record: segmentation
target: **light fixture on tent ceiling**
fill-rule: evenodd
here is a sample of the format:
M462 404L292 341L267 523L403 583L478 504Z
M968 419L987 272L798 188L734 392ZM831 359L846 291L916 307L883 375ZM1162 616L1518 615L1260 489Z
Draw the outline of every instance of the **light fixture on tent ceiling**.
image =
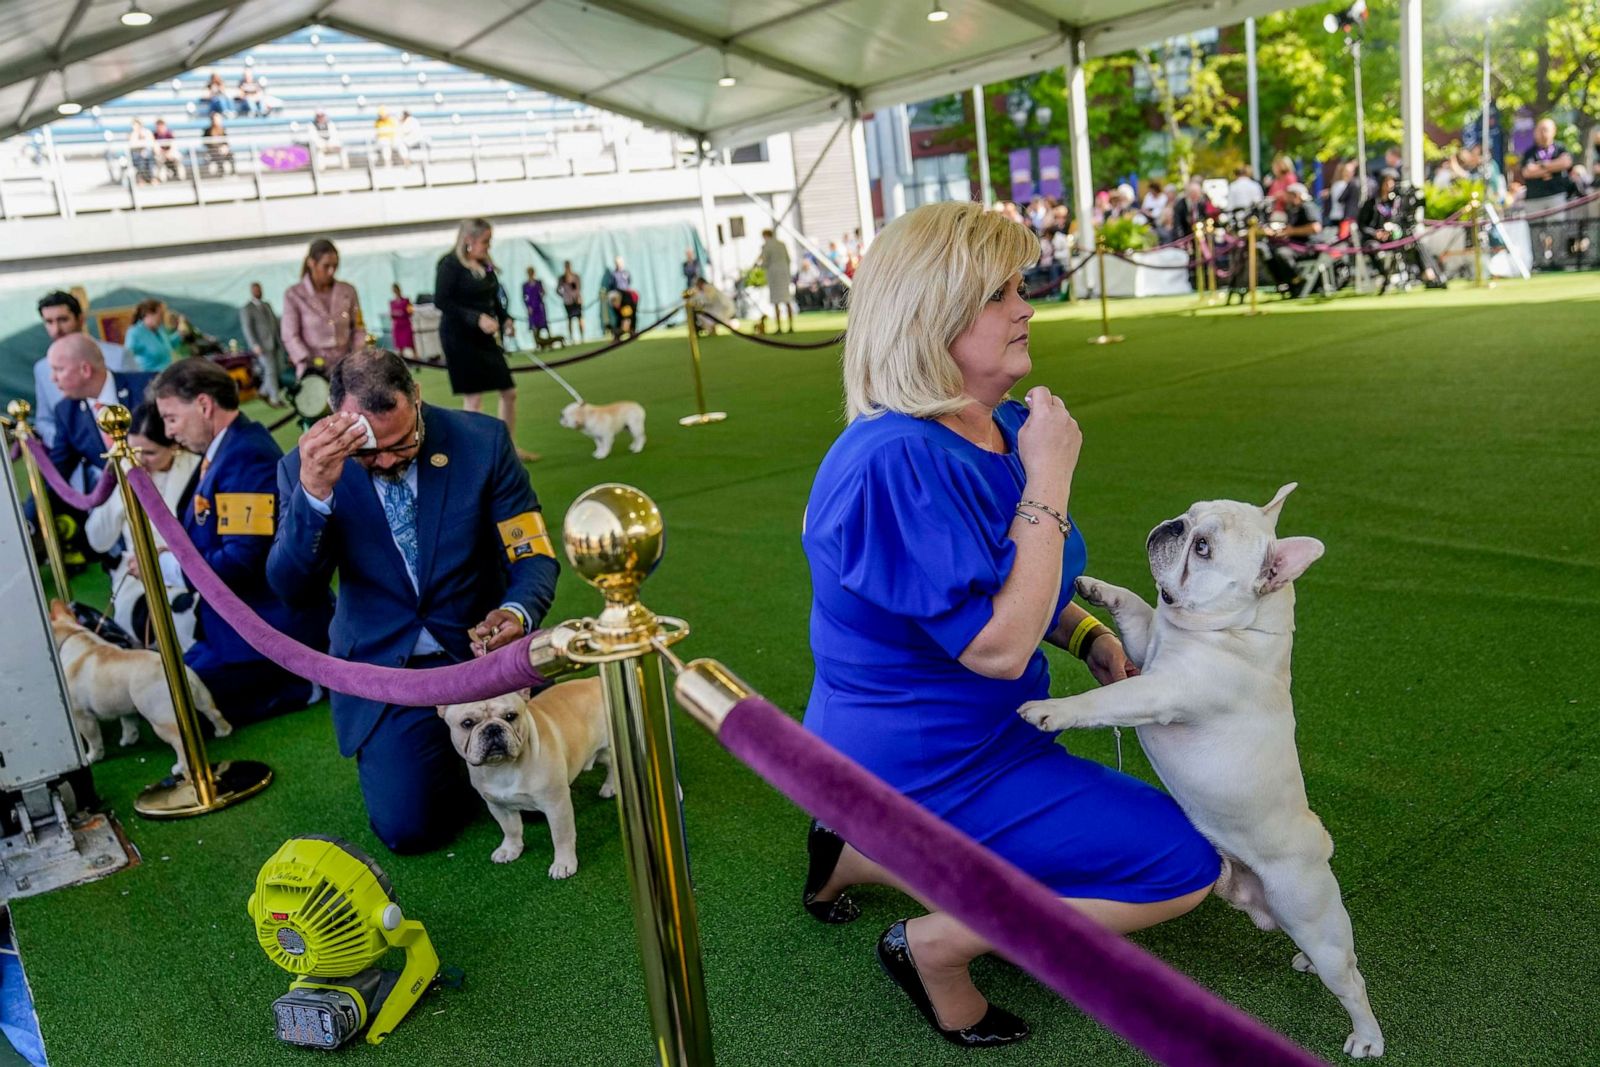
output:
M945 10L941 3L936 0L926 17L928 22L935 23L940 23L949 19L949 12Z
M717 82L718 87L729 88L737 85L737 79L731 74L726 53L722 55L722 72Z
M57 106L58 115L66 116L74 116L83 111L82 105L73 101L68 87L66 74L64 68L57 72L61 82L63 100Z
M120 21L124 26L133 27L144 27L154 22L154 16L141 8L136 0L130 0L129 9L120 16Z

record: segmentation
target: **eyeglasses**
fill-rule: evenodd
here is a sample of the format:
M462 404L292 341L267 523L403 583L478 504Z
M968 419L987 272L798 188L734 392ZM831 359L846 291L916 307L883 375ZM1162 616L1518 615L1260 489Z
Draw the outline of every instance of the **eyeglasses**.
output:
M424 426L420 404L417 407L416 422L409 441L381 447L356 449L351 455L357 458L369 458L387 454L400 454L420 449L424 435Z

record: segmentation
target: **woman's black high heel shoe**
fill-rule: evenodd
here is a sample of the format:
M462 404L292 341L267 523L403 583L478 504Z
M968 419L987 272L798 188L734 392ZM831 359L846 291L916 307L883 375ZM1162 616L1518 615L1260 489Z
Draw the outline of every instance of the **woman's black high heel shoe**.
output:
M819 921L830 924L842 924L854 921L860 914L859 907L843 892L831 901L820 901L815 898L832 876L837 865L845 843L839 835L814 820L810 826L807 839L808 869L803 895L803 904L806 911Z
M892 925L877 942L877 953L880 964L886 973L907 995L936 1033L956 1045L967 1048L985 1048L1012 1044L1029 1037L1030 1031L1026 1021L990 1003L984 1016L976 1024L956 1030L949 1030L942 1027L921 980L909 949L904 919Z

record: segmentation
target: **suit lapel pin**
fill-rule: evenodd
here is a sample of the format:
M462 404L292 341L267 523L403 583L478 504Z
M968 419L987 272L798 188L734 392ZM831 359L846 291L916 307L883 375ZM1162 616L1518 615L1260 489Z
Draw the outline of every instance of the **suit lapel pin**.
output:
M449 459L447 455L442 453L436 453L431 456L429 461L431 465L437 468L443 468L449 463Z

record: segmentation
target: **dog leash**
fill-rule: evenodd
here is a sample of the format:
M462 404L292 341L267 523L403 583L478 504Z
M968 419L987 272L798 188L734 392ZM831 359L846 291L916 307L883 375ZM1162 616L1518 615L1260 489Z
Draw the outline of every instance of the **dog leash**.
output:
M548 374L564 388L573 398L577 403L585 403L583 397L561 376L548 364L528 350L521 350L520 354L527 358Z

